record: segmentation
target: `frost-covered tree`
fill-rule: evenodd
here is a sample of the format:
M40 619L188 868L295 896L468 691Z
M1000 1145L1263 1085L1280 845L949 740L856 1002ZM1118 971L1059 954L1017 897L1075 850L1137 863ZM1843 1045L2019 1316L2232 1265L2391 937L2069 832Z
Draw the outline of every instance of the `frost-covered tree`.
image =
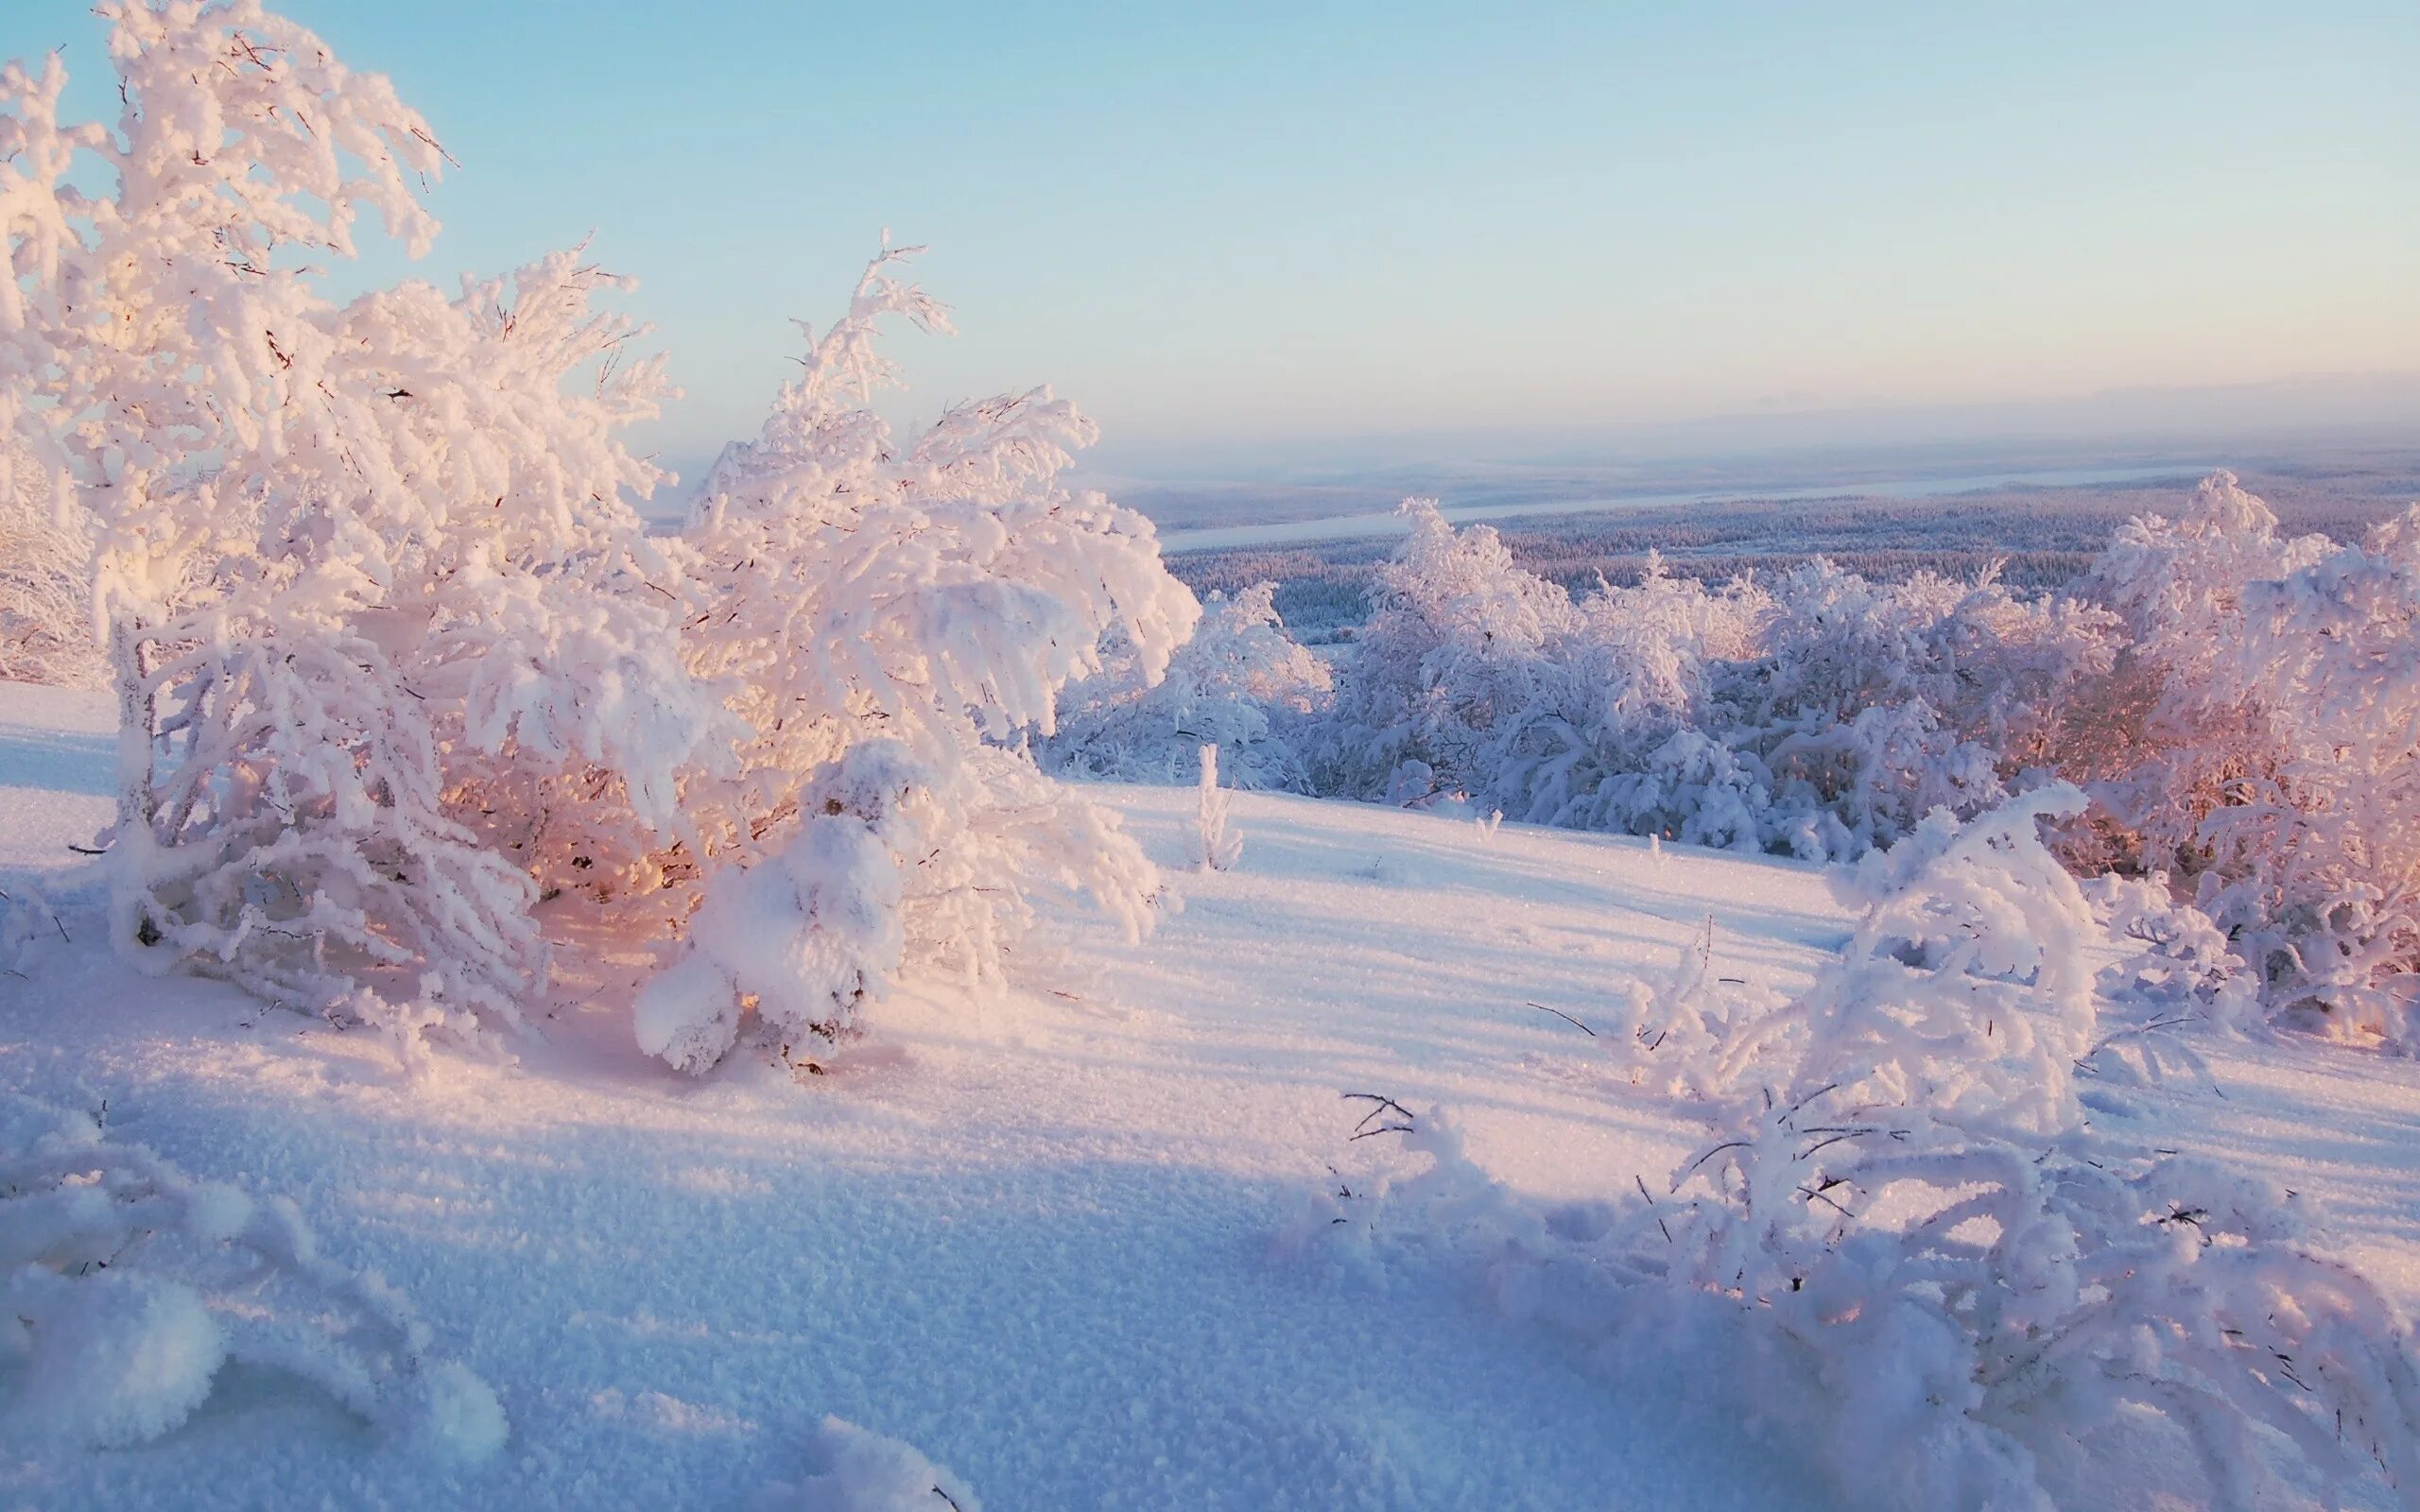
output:
M2071 690L2107 662L2108 615L2065 600L2018 600L1988 575L1969 585L1922 574L1903 585L1876 584L1820 560L1786 575L1773 586L1773 607L1758 654L1725 667L1720 694L1735 747L1755 757L1773 794L1775 838L1798 854L1849 859L1905 835L1935 806L1974 815L2006 795L2005 780L2040 759Z
M2212 853L2200 899L2204 910L2235 926L2237 952L2257 965L2279 1006L2319 1014L2333 1033L2407 1042L2412 1030L2412 977L2420 969L2420 507L2373 530L2363 544L2338 549L2278 578L2254 583L2242 594L2242 631L2224 668L2245 697L2264 700L2276 742L2273 765L2242 781L2201 824Z
M403 1010L472 1035L483 1020L512 1022L544 958L527 912L540 872L573 856L595 816L670 824L676 773L713 722L676 657L666 571L624 498L656 479L616 438L664 390L658 365L619 360L633 328L590 305L616 282L567 252L450 297L416 283L335 303L317 258L351 256L363 215L417 254L437 230L415 191L444 161L428 129L379 76L352 73L313 34L247 0L128 0L102 6L122 107L113 125L60 122L60 65L0 74L0 211L15 277L0 289L0 422L40 467L63 474L98 529L96 591L122 714L116 822L109 837L118 943L148 965L209 970L296 1006L367 1016ZM583 799L579 822L558 829L532 797L563 786Z
M1203 602L1201 618L1192 637L1170 658L1164 676L1151 679L1138 647L1115 636L1098 673L1070 686L1060 701L1057 730L1044 746L1045 758L1057 771L1119 782L1184 782L1200 744L1217 745L1232 785L1248 790L1305 791L1309 781L1297 747L1306 723L1325 705L1333 681L1326 662L1288 636L1274 605L1275 583L1262 583L1231 598L1214 590Z
M1639 585L1622 590L1606 586L1575 604L1539 650L1530 679L1542 696L1510 717L1495 746L1487 798L1529 822L1680 838L1690 843L1747 849L1764 845L1770 795L1761 773L1706 730L1716 722L1715 679L1723 666L1753 654L1771 612L1771 598L1751 583L1718 591L1670 576L1652 556Z
M2240 780L2256 777L2275 763L2274 743L2265 709L2222 664L2241 629L2241 596L2252 582L2281 577L2325 554L2329 544L2318 538L2282 539L2268 507L2223 471L2202 482L2174 522L2153 513L2128 522L2093 566L2091 587L2122 616L2124 647L2105 686L2089 690L2078 724L2083 737L2061 756L2061 769L2088 783L2101 810L2118 830L2110 857L2146 868L2170 871L2189 885L2207 855L2199 834L2202 820Z
M702 1069L729 1048L751 1004L782 1035L838 1037L903 968L949 969L970 983L1001 979L1046 891L1079 891L1132 930L1146 926L1158 885L1152 868L1112 815L1045 777L1021 743L1028 731L1050 734L1062 688L1099 669L1104 640L1122 639L1144 683L1159 678L1200 614L1194 596L1164 570L1150 522L1093 492L1071 492L1057 476L1095 427L1044 387L949 408L928 431L904 446L867 401L897 376L874 345L883 318L946 331L943 307L892 271L914 249L886 249L862 278L846 317L817 337L757 438L727 446L698 494L683 541L691 563L683 644L697 671L724 689L740 729L727 763L685 784L683 854L651 863L701 868L706 891L688 955L648 988L641 1008L641 1043L689 1070ZM827 959L801 992L776 991L722 921L747 912L759 932L786 910L769 948ZM896 898L897 922L883 920L877 901Z

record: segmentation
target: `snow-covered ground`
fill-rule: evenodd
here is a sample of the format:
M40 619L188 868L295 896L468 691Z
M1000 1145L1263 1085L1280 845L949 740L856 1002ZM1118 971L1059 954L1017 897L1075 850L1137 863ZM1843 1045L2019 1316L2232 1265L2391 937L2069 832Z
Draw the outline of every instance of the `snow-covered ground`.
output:
M1610 1073L1575 1019L1713 927L1720 965L1785 991L1804 983L1848 928L1817 869L1581 836L1333 803L1237 795L1232 819L1246 847L1233 873L1180 873L1195 796L1180 790L1104 789L1183 891L1185 906L1138 945L1088 935L1028 991L985 1003L939 989L885 1004L871 1038L804 1080L743 1055L699 1081L645 1057L631 1042L626 1005L640 962L567 948L561 993L511 1068L448 1059L414 1086L375 1037L270 1010L221 985L139 977L93 947L100 923L71 850L107 817L108 708L100 696L0 684L0 887L36 879L61 905L66 933L0 981L0 1087L87 1109L194 1175L294 1198L329 1257L406 1291L442 1350L494 1386L511 1424L502 1454L465 1471L379 1441L311 1391L233 1369L186 1424L140 1450L79 1451L0 1431L0 1504L38 1506L745 1506L773 1485L810 1486L827 1415L913 1444L994 1508L1774 1508L1827 1505L1790 1459L1711 1409L1676 1406L1690 1363L1608 1370L1552 1335L1491 1315L1465 1268L1443 1261L1357 1279L1280 1242L1325 1183L1357 1181L1389 1140L1350 1141L1365 1091L1454 1113L1489 1172L1542 1197L1601 1195L1669 1170L1695 1130ZM2420 1066L2313 1046L2212 1052L2219 1087L2135 1096L2146 1136L2273 1174L2335 1209L2352 1258L2409 1307L2420 1301ZM2111 1505L2138 1505L2142 1485L2113 1483Z

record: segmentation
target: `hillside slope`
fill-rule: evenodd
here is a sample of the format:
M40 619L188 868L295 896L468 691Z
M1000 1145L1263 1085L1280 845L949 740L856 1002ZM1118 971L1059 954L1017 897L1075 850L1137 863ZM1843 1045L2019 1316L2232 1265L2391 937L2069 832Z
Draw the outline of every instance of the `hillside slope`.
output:
M1816 870L1595 838L1305 800L1237 796L1244 857L1233 874L1180 873L1191 794L1104 789L1182 892L1184 905L1140 943L1089 936L1006 1000L932 989L881 1006L874 1036L804 1080L751 1056L694 1081L640 1056L624 1007L645 962L569 948L558 998L510 1068L448 1058L414 1086L374 1038L272 1010L216 984L143 978L102 955L92 881L70 850L107 817L107 708L99 696L0 685L0 887L34 879L59 903L64 932L0 982L0 1087L106 1113L109 1129L204 1176L293 1197L334 1260L382 1273L413 1297L442 1348L497 1388L512 1435L495 1462L459 1472L380 1444L320 1399L268 1375L232 1375L190 1422L143 1450L90 1452L0 1439L0 1503L33 1505L735 1506L803 1471L802 1447L827 1413L908 1440L957 1472L994 1508L1764 1508L1826 1505L1791 1464L1709 1408L1676 1408L1671 1373L1599 1368L1548 1335L1493 1317L1456 1265L1344 1275L1277 1244L1322 1183L1357 1180L1388 1141L1351 1141L1362 1091L1454 1112L1488 1171L1545 1197L1599 1195L1669 1169L1694 1132L1672 1107L1630 1090L1561 1011L1582 1021L1631 974L1713 933L1724 970L1786 991L1805 981L1848 927ZM2219 1085L2136 1099L2164 1136L2277 1175L2336 1206L2354 1257L2409 1305L2420 1296L2420 1071L2409 1064L2293 1048L2216 1055Z

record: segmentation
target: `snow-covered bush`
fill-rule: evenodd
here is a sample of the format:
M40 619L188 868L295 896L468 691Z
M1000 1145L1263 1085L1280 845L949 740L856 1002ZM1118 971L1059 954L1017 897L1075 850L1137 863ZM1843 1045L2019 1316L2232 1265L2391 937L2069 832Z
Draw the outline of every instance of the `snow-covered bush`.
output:
M824 788L828 800L808 812L784 847L753 864L719 871L689 924L687 954L647 984L635 1004L635 1028L641 1048L693 1074L710 1068L736 1042L745 1001L788 1043L838 1040L857 1027L859 1004L881 997L899 971L907 947L901 925L901 850L933 824L918 825L911 812L931 803L912 757L893 742L870 742L850 749Z
M1308 753L1316 791L1359 798L1391 798L1402 788L1400 774L1416 764L1438 790L1480 791L1489 773L1488 747L1497 736L1499 720L1516 716L1538 701L1533 680L1538 651L1571 614L1566 593L1520 570L1491 526L1456 532L1429 500L1408 500L1411 532L1372 589L1373 613Z
M2085 1129L2073 1079L2094 1034L2091 907L2035 832L2083 809L2081 791L2058 784L1962 825L1937 812L1902 844L1868 859L1849 885L1869 908L1843 954L1796 1003L1727 1038L1711 1091L1739 1091L1710 1141L1665 1180L1599 1210L1532 1211L1472 1165L1448 1123L1423 1117L1407 1138L1433 1165L1387 1198L1396 1220L1476 1228L1502 1305L1646 1352L1680 1351L1744 1395L1743 1407L1792 1437L1855 1505L2047 1511L2111 1449L2110 1434L2170 1432L2186 1439L2218 1505L2250 1509L2268 1490L2273 1442L2285 1444L2330 1484L2373 1473L2420 1505L2420 1381L2408 1325L2382 1293L2326 1253L2298 1198L2191 1158L2125 1149Z
M431 1334L402 1296L373 1273L355 1275L317 1256L312 1236L290 1201L254 1198L228 1185L195 1181L144 1147L110 1141L91 1117L14 1094L0 1095L0 1422L18 1435L106 1448L146 1442L180 1425L209 1394L221 1366L230 1361L293 1374L417 1451L468 1463L491 1456L506 1435L505 1417L493 1392L466 1368L430 1354Z
M1902 584L1875 583L1819 559L1766 582L1736 581L1719 590L1672 578L1651 558L1639 583L1578 598L1524 570L1492 529L1454 530L1431 505L1410 503L1411 534L1378 576L1374 610L1327 709L1304 742L1313 791L1406 804L1466 803L1523 820L1847 861L1910 835L1935 807L1964 818L2055 776L2082 784L2095 803L2063 824L2059 849L2078 872L2167 873L2216 926L2273 1012L2370 1043L2406 1040L2420 969L2420 513L2375 528L2360 545L2280 537L2268 508L2223 472L2202 483L2181 520L2135 519L2095 564L2084 598L2016 595L1988 571L1967 583L1921 573ZM2222 1016L2240 1017L2240 988L2230 988Z
M1772 794L1772 838L1800 855L1850 859L1906 834L1935 806L1972 816L2005 795L2004 779L2039 761L2072 687L2107 664L2110 615L2063 600L2017 600L1989 574L1967 585L1922 574L1901 585L1876 585L1820 560L1785 575L1772 588L1772 610L1755 655L1724 667L1719 697L1731 746L1754 758Z
M2241 1033L2256 1027L2262 1016L2256 981L2221 929L2202 910L2177 899L2166 874L2129 878L2110 873L2084 883L2084 889L2107 936L2128 951L2122 959L2101 971L2099 986L2106 1002L2148 1010L2152 1022L2203 1023L2225 1032Z
M2342 547L2281 577L2251 584L2242 597L2243 636L2227 666L2238 686L2265 702L2278 746L2273 768L2246 778L2202 823L2212 856L2202 886L2201 906L2233 927L2238 954L2256 963L2278 1006L2318 1014L2331 1033L2409 1041L2420 954L2420 506L2375 530L2361 545Z
M664 392L659 365L619 361L634 328L590 306L615 281L566 252L448 298L419 283L333 302L318 257L350 256L365 212L416 254L437 229L414 191L444 163L426 126L378 76L351 73L309 32L247 0L103 5L123 108L113 127L60 123L60 66L0 73L0 205L15 275L0 291L0 426L37 466L66 478L98 531L96 589L122 714L117 819L110 836L116 942L150 967L212 971L295 1006L345 1014L372 995L467 1035L514 1016L544 960L527 909L550 868L578 866L591 831L671 823L677 772L713 728L676 654L673 587L624 496L656 481L616 437Z
M1712 593L1696 581L1673 578L1653 558L1634 588L1605 588L1572 606L1542 646L1530 677L1541 696L1509 715L1490 758L1495 769L1485 795L1528 822L1679 837L1694 843L1754 849L1764 841L1763 816L1771 799L1759 773L1705 736L1703 728L1713 716L1713 676L1731 660L1752 655L1771 601L1752 584Z
M1722 1078L1726 1049L1739 1037L1746 1035L1782 1005L1774 994L1746 977L1723 978L1716 967L1717 936L1711 917L1701 938L1682 948L1666 967L1651 970L1626 983L1614 1000L1615 1021L1593 1031L1634 1084L1671 1097L1705 1099L1720 1096L1728 1085Z
M106 664L93 635L93 524L73 491L37 467L26 447L0 442L9 455L0 458L0 679L95 687L106 680Z
M1062 772L1117 781L1176 784L1184 781L1199 744L1218 745L1232 785L1248 790L1304 791L1309 780L1296 747L1305 722L1324 706L1333 679L1325 662L1288 637L1274 608L1275 583L1263 583L1229 598L1216 590L1207 594L1195 634L1170 658L1164 677L1151 680L1137 647L1119 636L1106 651L1102 671L1069 686L1060 700L1057 730L1043 747L1046 761Z
M2271 1005L2341 1037L2402 1042L2410 1037L2413 974L2420 965L2420 511L2375 528L2360 545L2339 545L2321 537L2280 539L2268 507L2223 472L2204 482L2180 521L2135 520L2096 568L2105 592L2128 617L2135 646L2119 677L2132 679L2133 730L2108 730L2102 747L2123 749L2124 760L2100 762L2094 785L2124 857L2148 869L2173 870L2252 968Z
M946 967L971 983L1000 979L1044 890L1081 892L1132 931L1148 926L1158 885L1152 868L1114 816L1047 778L1015 739L1050 732L1061 689L1099 668L1104 641L1122 640L1143 683L1159 678L1200 614L1194 596L1164 570L1150 522L1095 493L1071 493L1057 476L1095 427L1045 388L954 407L912 444L899 445L868 399L896 376L873 345L883 317L946 331L943 308L890 270L914 249L886 249L867 269L845 318L810 343L801 374L782 390L759 438L727 446L698 496L681 546L687 559L684 647L697 673L723 689L739 729L728 762L685 782L682 852L653 863L703 871L702 936L643 1008L642 1042L694 1071L729 1046L750 998L766 1006L763 973L722 944L727 918L771 929L761 910L791 907L794 920L749 951L819 954L804 997L769 1011L774 1027L845 1033L858 999L879 996L899 969ZM872 923L873 901L896 897L901 945ZM847 881L799 881L845 853Z
M1194 862L1197 869L1230 870L1239 862L1243 848L1243 837L1231 832L1229 824L1230 797L1219 784L1219 747L1213 743L1199 747L1198 806L1194 837Z
M1523 570L1487 526L1455 532L1431 506L1414 501L1411 537L1380 575L1375 608L1311 749L1318 790L1367 798L1398 797L1417 772L1434 792L1460 792L1530 822L1674 837L1699 844L1848 860L1906 834L1936 805L1972 816L2006 795L2006 783L2060 744L2065 702L2109 663L2112 615L2066 600L2015 598L1989 574L1967 585L1924 576L1901 585L1874 584L1820 560L1767 585L1742 579L1718 591L1672 576L1653 558L1638 585L1600 588L1582 600Z

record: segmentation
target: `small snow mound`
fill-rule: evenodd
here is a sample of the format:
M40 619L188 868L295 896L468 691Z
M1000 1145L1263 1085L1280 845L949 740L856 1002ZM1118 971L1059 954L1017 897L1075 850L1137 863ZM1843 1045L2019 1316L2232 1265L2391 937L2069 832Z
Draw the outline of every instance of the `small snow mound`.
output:
M778 1483L766 1486L755 1501L755 1512L979 1512L979 1503L961 1480L944 1468L938 1467L914 1447L833 1417L824 1418L809 1444L811 1472L797 1484Z
M502 1405L491 1387L469 1369L453 1361L424 1365L416 1374L416 1410L409 1415L416 1425L415 1446L459 1465L482 1464L501 1448L508 1435L508 1423Z
M402 1295L373 1272L354 1273L320 1259L299 1208L283 1196L258 1201L230 1185L195 1181L144 1146L109 1141L92 1116L15 1094L0 1094L0 1426L39 1438L96 1448L146 1443L183 1422L209 1394L219 1367L230 1360L298 1376L422 1452L465 1464L491 1456L506 1436L505 1414L493 1392L465 1367L428 1356L429 1332Z
M226 1351L221 1331L199 1298L185 1286L147 1276L103 1270L77 1279L28 1265L0 1286L0 1360L9 1363L5 1420L16 1435L98 1447L122 1447L147 1442L180 1425L205 1398Z

